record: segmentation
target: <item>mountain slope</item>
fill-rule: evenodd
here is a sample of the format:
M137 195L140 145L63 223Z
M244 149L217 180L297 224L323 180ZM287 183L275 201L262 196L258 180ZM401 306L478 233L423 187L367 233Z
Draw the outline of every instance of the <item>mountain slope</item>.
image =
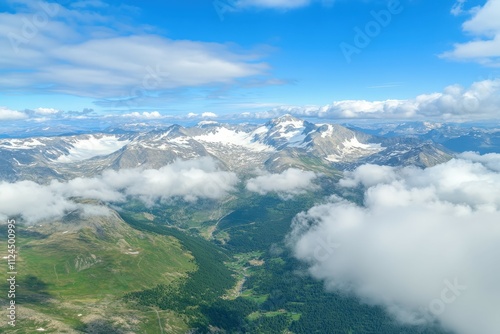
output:
M179 240L173 237L166 237L134 229L124 222L116 212L108 209L108 215L85 217L69 213L63 220L43 222L37 225L25 226L18 232L17 244L19 257L17 262L19 289L16 299L20 320L15 328L20 332L31 332L40 327L46 331L60 333L64 332L76 333L76 328L88 333L92 327L95 332L156 331L158 322L155 315L150 321L148 313L134 311L121 299L124 294L160 284L174 286L196 271L196 263L191 253L182 246ZM1 249L7 249L5 236L0 243ZM0 326L0 331L5 330L7 325L5 321ZM5 315L6 310L3 306L0 314Z

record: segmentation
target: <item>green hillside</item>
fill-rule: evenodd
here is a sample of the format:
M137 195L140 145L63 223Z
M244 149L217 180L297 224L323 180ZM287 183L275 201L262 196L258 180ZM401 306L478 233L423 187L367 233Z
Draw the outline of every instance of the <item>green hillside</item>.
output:
M19 306L18 313L18 325L13 333L33 332L37 328L44 328L48 332L56 333L75 330L90 331L94 328L113 328L117 331L128 329L150 328L149 322L154 326L150 333L155 332L158 321L147 321L148 317L158 317L149 310L141 313L134 312L133 321L126 320L133 310L122 300L122 296L129 292L162 284L168 286L178 283L197 270L197 265L191 253L187 251L175 237L158 235L134 229L128 225L116 215L101 217L94 217L90 219L77 219L40 226L39 225L22 228L17 233L18 260L17 265L19 287L16 301ZM0 242L0 249L7 249L5 242ZM6 329L4 321L0 328Z

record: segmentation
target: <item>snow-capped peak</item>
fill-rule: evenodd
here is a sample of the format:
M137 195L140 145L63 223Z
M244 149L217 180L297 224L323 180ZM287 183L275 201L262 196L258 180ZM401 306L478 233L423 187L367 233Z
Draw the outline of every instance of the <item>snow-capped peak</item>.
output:
M297 128L298 127L303 127L304 125L304 121L289 114L285 114L268 122L268 125L274 127L281 127L292 126Z

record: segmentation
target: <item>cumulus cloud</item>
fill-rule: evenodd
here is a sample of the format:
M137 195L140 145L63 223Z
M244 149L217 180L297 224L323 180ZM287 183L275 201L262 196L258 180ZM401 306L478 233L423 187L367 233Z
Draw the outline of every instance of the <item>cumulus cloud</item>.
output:
M282 197L286 198L303 193L308 190L316 188L312 181L318 177L318 176L315 172L302 170L294 168L289 168L281 173L275 174L270 174L272 173L262 175L249 179L246 184L246 188L250 191L264 195L273 192L280 194Z
M500 172L500 154L498 154L492 153L483 155L479 155L473 152L465 152L461 154L458 157L468 160L481 163L488 167L490 169Z
M233 173L220 170L213 159L202 158L188 161L178 161L158 169L138 169L106 170L102 175L91 178L76 178L66 182L53 181L47 185L41 185L31 181L22 181L14 183L0 182L0 216L6 217L20 215L29 222L33 222L62 216L67 212L77 210L91 212L96 209L88 205L74 202L72 198L77 197L117 203L125 201L129 197L139 198L150 206L157 201L167 200L173 198L180 198L186 201L195 201L200 198L211 199L220 199L230 192L238 181L237 176Z
M350 177L342 179L339 182L341 186L348 187L354 187L360 184L366 187L374 186L380 183L388 183L395 180L395 174L391 172L393 171L392 167L375 165L370 164L366 164L358 167L355 173L347 173Z
M287 113L302 117L313 117L337 119L368 118L376 119L380 118L387 119L416 119L420 118L458 121L476 119L491 119L500 117L500 78L475 82L468 88L458 85L452 85L447 87L441 92L420 95L412 99L402 100L369 101L365 100L348 100L336 101L329 105L321 106L279 106L265 112L251 113L246 112L242 117L268 118L275 117Z
M27 118L27 115L25 113L18 111L9 109L9 108L0 106L0 121L5 120L11 120L22 119Z
M143 113L138 112L134 112L122 115L125 117L137 118L148 119L157 119L162 118L162 115L157 111L154 111L150 112L141 112Z
M4 182L0 183L0 214L3 218L10 217L21 214L26 219L31 222L35 222L39 220L60 216L66 212L77 209L77 204L64 197L60 194L54 192L48 187L37 184L31 181L22 181L15 183L8 183Z
M216 114L212 112L203 112L202 114L202 118L214 118L218 117L217 114ZM188 117L190 116L189 114Z
M56 109L52 108L45 108L39 107L41 108L37 108L33 111L37 114L42 115L53 115L59 113L60 111Z
M382 306L400 322L418 325L429 324L436 320L445 328L459 334L500 333L500 322L496 315L500 307L500 271L497 265L500 246L500 155L494 154L480 156L474 153L467 153L446 163L423 170L412 167L398 168L367 165L346 174L341 184L346 187L361 186L364 190L364 206L336 198L327 204L317 206L295 217L289 239L296 257L310 264L310 275L324 281L328 290L354 294L367 303Z
M32 91L40 87L45 92L54 92L96 98L129 100L149 94L182 87L190 87L208 84L225 84L264 73L268 68L259 53L249 50L243 51L226 44L183 40L172 40L152 33L151 27L127 25L127 20L116 24L121 18L115 16L125 9L102 7L96 10L96 2L81 2L81 6L68 7L43 1L31 2L13 2L9 11L0 13L0 69L2 73L0 80L0 89L12 91ZM108 11L114 15L105 15ZM44 20L34 22L36 18Z
M489 0L482 6L475 7L467 12L472 16L462 26L464 32L472 36L472 40L464 43L459 43L455 44L453 50L443 53L441 56L445 58L473 61L489 66L500 67L500 22L497 20L500 15L500 0ZM465 1L459 1L452 7L452 14L457 15L464 12L463 7Z

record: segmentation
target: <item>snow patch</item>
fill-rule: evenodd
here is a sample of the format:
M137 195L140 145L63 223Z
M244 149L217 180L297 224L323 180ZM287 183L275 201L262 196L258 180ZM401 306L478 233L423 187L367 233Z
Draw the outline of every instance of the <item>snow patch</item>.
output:
M131 142L128 140L120 140L115 136L104 136L99 138L94 136L89 136L88 139L78 140L74 143L72 148L69 149L69 154L60 156L56 160L56 162L63 163L68 163L85 160L98 156L104 156L113 153Z
M276 126L277 130L272 134L277 134L279 138L284 138L288 140L289 141L293 138L295 142L299 138L297 137L301 135L304 130L304 124L302 121L288 120L290 121L285 121L281 122Z
M28 149L32 149L36 147L42 146L46 146L45 144L34 138L29 138L31 139L10 139L0 142L0 147L3 148L17 150Z
M381 144L368 144L360 143L357 138L355 136L349 140L345 140L343 143L344 148L350 150L359 149L370 150L379 149L381 148Z
M305 135L300 132L294 132L296 133L292 136L288 138L289 145L287 146L294 147L299 147L303 146L304 143L303 143L306 137L306 135Z
M348 140L347 139L341 144L342 148L336 147L340 150L339 154L334 154L328 155L325 159L331 162L338 162L344 160L351 160L379 152L383 149L380 144L365 144L360 142L355 135L354 137Z
M341 155L328 155L325 159L328 161L333 162L337 162L341 161L342 157Z
M329 124L327 126L327 130L321 133L321 138L331 137L333 134L333 126Z
M260 130L258 129L250 134L242 131L236 131L221 127L215 131L204 135L197 136L192 139L202 142L213 143L218 143L227 145L231 145L243 147L256 152L275 151L272 147L252 140L256 134L258 134Z
M168 140L168 142L174 143L182 146L189 145L190 143L190 138L185 136L181 136L183 137L176 137Z

